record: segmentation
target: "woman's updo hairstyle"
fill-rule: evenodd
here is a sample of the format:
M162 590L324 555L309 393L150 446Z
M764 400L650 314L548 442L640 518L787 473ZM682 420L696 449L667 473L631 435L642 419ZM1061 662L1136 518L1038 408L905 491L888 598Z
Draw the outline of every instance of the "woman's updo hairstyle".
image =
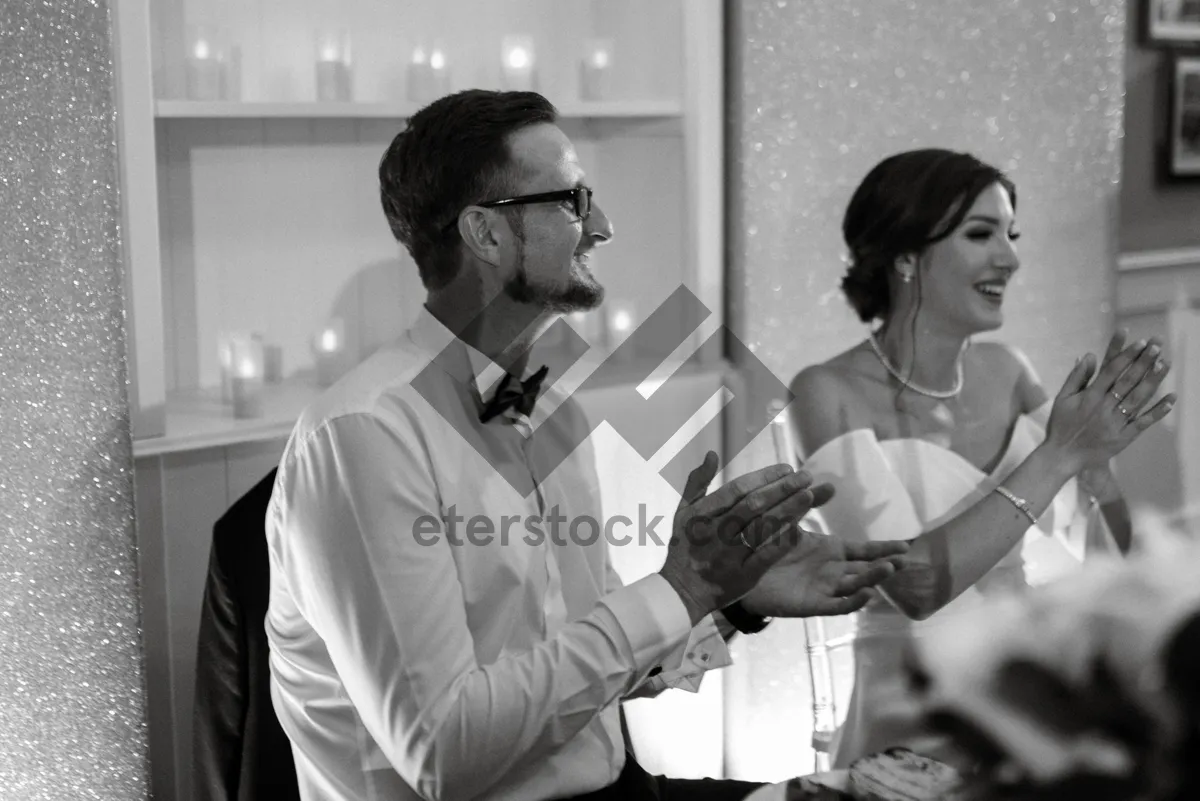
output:
M849 251L850 264L841 283L842 290L861 320L868 323L876 319L886 320L890 313L889 275L894 269L896 259L905 254L919 254L957 228L979 195L988 187L997 182L1006 187L1015 209L1016 193L1013 183L999 170L969 154L939 149L921 149L893 155L876 165L857 188L848 206L843 222L843 236Z

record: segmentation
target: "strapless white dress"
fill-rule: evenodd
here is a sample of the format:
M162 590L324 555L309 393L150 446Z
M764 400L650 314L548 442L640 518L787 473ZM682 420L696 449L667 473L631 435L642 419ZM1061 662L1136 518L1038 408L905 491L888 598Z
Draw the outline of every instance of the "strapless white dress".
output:
M904 660L909 641L978 605L988 594L1036 586L1078 571L1090 552L1117 550L1098 510L1073 479L1064 486L1035 527L982 579L924 622L911 620L880 596L858 613L858 632L854 642L855 682L844 721L833 744L832 767L846 768L855 758L905 743L936 758L939 739L916 727L908 698ZM851 431L827 443L803 462L815 481L833 483L836 497L805 521L847 540L907 540L943 524L987 496L1044 440L1051 402L1018 419L1003 457L988 475L959 455L930 441L912 438L879 440L869 428Z

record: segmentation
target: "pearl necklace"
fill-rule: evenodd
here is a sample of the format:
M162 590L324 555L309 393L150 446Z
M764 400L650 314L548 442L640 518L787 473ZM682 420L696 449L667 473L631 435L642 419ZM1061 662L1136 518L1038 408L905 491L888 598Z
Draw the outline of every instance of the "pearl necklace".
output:
M901 375L899 371L894 367L878 343L872 331L868 336L869 341L876 355L889 374L907 387L920 394L939 399L947 399L955 397L961 392L963 385L963 364L962 353L966 347L965 341L957 362L957 375L955 383L951 389L946 391L932 390L922 387L910 381Z

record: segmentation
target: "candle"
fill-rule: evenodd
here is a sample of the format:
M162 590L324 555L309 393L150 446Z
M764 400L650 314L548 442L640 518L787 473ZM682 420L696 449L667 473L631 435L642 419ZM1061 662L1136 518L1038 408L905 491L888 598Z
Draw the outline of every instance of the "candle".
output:
M585 46L584 53L580 66L580 91L582 99L589 101L600 101L608 98L610 94L612 50L612 40L590 40Z
M626 338L632 330L633 326L633 314L629 309L623 308L616 308L612 313L610 320L612 332L615 340L618 344Z
M435 47L430 55L429 61L431 100L449 94L450 90L450 78L448 61L444 50L440 47Z
M341 320L335 318L313 340L313 351L318 385L324 387L331 386L340 376L340 372L344 350L343 326Z
M336 32L325 32L317 34L316 45L317 60L316 65L317 91L317 100L323 102L345 102L351 100L351 66L349 33L343 29Z
M224 78L219 49L214 32L211 26L191 26L189 37L189 49L187 63L188 97L194 100L205 101L213 101L221 99Z
M637 321L636 310L632 303L625 302L614 302L608 309L606 318L607 338L607 344L610 352L615 352L629 337L633 331ZM623 352L621 356L628 357L633 353Z
M221 398L223 403L237 403L235 384L238 378L256 377L261 383L263 371L263 347L261 334L225 333L219 337L218 349L221 378Z
M506 36L502 44L502 74L505 89L512 91L536 91L535 57L532 39L526 36Z
M261 416L263 408L263 398L262 394L263 380L261 363L248 355L238 361L236 370L231 379L231 390L233 409L235 419L249 419Z
M416 47L413 52L412 57L407 69L407 81L408 97L411 102L424 103L431 99L431 73L428 54L423 47Z
M449 93L450 89L449 66L445 50L438 44L429 52L422 46L415 47L408 69L408 95L411 102L426 103Z

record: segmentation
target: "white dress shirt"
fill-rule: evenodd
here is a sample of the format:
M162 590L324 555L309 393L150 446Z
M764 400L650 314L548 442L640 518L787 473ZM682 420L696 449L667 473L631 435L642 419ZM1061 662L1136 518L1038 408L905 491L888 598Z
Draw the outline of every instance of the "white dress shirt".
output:
M570 536L570 522L586 515L604 525L591 441L586 440L552 471L540 427L583 425L579 404L547 385L530 420L514 410L483 425L478 415L503 371L423 310L413 330L360 365L304 411L286 446L266 520L272 591L267 618L274 707L293 745L301 795L307 801L519 799L533 801L586 793L615 782L626 760L616 704L623 698L651 696L673 686L695 691L704 671L730 664L729 653L710 616L693 629L680 598L657 573L624 587L612 568L604 536L585 546L586 525ZM561 515L555 543L549 515ZM566 413L545 415L561 403Z

